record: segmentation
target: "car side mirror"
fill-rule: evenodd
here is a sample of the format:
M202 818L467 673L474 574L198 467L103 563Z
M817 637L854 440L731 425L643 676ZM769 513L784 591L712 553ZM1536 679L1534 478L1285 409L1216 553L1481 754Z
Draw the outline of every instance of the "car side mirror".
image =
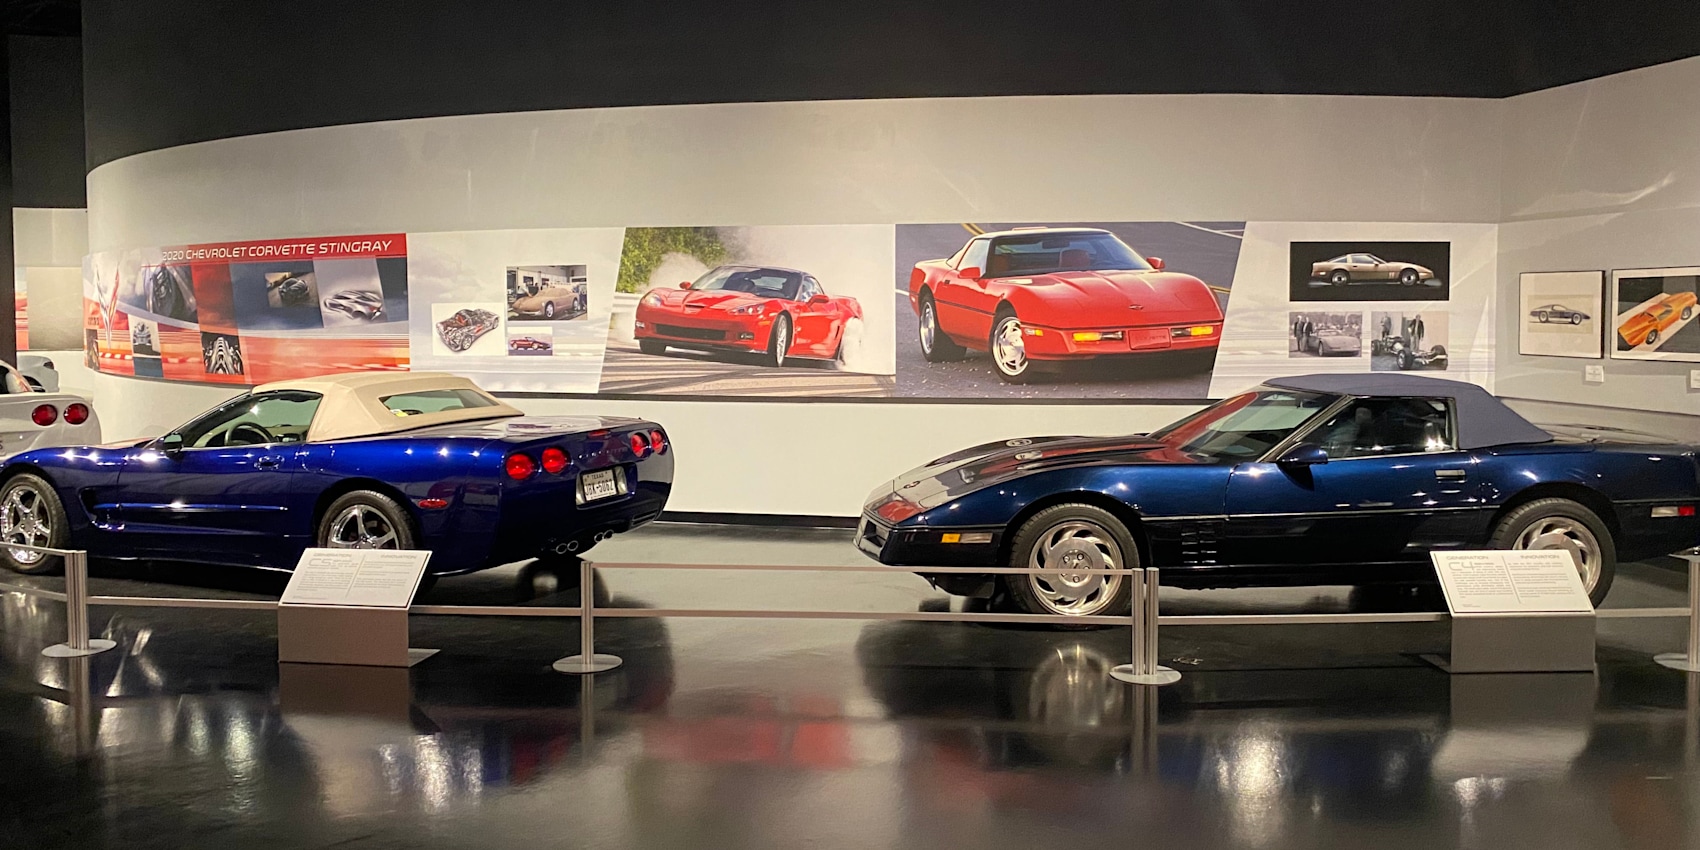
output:
M1301 443L1288 449L1276 462L1282 466L1308 466L1329 463L1329 456L1327 451L1320 446L1313 443Z
M1147 260L1154 270L1164 270L1166 267L1166 263L1161 257L1148 257Z
M182 435L177 433L170 433L160 438L157 443L158 450L169 456L175 457L183 452L184 444Z
M810 298L808 303L812 305L824 305L830 302L830 297L823 293L817 293Z
M679 288L684 290L688 290L692 287L692 282L687 281L679 283Z
M977 280L981 278L983 274L981 267L970 266L960 269L958 273L959 277L963 279Z

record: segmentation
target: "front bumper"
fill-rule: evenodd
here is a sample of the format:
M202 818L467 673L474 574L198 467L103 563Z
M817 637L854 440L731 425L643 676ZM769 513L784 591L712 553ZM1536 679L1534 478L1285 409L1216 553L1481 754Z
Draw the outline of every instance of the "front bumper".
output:
M857 547L865 554L882 564L905 567L991 567L998 566L1004 532L1002 527L922 528L898 528L866 513L859 522L856 539ZM996 576L959 573L928 573L923 569L915 572L940 589L957 596L989 597L995 589ZM963 539L978 540L983 538L985 542L962 542Z
M634 318L634 338L659 340L685 347L709 347L761 351L766 349L771 331L773 316L732 316L722 311L706 310L690 313L640 306Z
M1219 347L1223 323L1221 319L1183 324L1141 327L1107 328L1088 331L1055 329L1037 325L1023 325L1023 342L1027 358L1034 360L1060 360L1192 351L1213 350ZM1104 333L1121 334L1120 338L1102 339ZM1098 339L1089 338L1094 334L1099 335Z

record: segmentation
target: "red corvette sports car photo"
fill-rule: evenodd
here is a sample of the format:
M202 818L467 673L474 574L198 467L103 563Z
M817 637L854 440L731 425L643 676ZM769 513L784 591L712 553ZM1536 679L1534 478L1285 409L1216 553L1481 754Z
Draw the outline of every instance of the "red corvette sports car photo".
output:
M1062 362L1162 352L1197 352L1199 368L1206 368L1220 343L1223 313L1213 291L1201 280L1188 274L1165 271L1161 258L1144 258L1109 231L1089 228L1027 228L976 235L953 257L916 263L907 286L911 305L919 318L920 351L930 363L962 358L968 349L988 351L999 377L1012 384L1028 381L1036 361Z
M814 276L799 270L742 265L721 265L677 289L655 288L642 297L635 311L634 336L643 354L662 355L671 347L695 350L746 352L760 355L765 366L784 366L793 359L841 360L846 327L850 320L862 318L862 308L855 298L829 295Z

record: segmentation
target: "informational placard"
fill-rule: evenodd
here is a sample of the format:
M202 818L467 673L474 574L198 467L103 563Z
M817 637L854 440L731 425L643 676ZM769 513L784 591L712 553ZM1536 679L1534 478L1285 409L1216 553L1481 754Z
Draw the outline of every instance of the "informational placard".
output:
M421 550L378 550L310 548L304 551L280 601L285 605L296 605L409 608L431 553Z
M1452 614L1504 614L1568 612L1591 613L1593 608L1577 569L1572 552L1560 550L1503 551L1499 550L1440 552L1430 553Z

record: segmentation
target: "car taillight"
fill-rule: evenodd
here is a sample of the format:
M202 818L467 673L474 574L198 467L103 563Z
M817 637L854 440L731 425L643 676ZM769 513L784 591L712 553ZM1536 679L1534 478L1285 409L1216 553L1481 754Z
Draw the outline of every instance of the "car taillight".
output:
M665 452L667 448L667 443L666 438L663 432L659 430L650 432L649 437L653 450L657 455Z
M522 452L516 452L507 456L504 467L507 475L514 480L525 480L536 473L537 465L530 456Z
M85 405L81 403L73 403L64 410L64 418L66 422L71 425L78 425L82 424L88 420L90 412L89 408Z
M630 435L629 440L630 446L633 453L640 458L647 456L650 451L650 446L648 438L643 432L635 432Z
M58 410L50 404L40 404L32 412L31 417L34 424L44 427L51 425L58 419Z
M541 453L541 463L544 470L552 474L560 474L569 466L569 459L563 450L557 447L548 447Z

